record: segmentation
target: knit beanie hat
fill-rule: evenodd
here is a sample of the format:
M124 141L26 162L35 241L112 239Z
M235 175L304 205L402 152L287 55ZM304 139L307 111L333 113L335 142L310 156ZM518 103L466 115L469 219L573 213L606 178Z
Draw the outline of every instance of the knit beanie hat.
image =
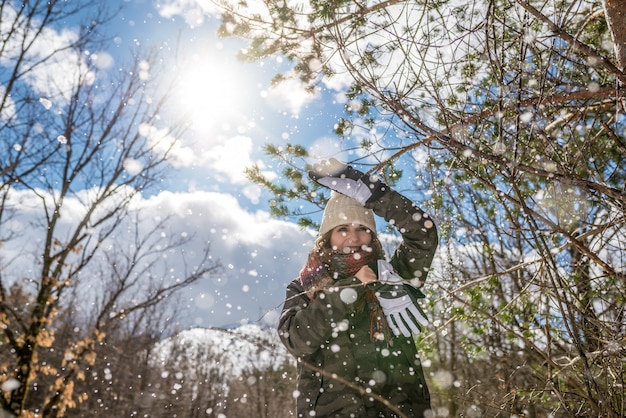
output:
M365 226L375 233L376 227L373 212L365 207L354 199L346 196L334 191L332 191L324 211L319 231L319 235L321 236L339 225L348 224L359 224Z

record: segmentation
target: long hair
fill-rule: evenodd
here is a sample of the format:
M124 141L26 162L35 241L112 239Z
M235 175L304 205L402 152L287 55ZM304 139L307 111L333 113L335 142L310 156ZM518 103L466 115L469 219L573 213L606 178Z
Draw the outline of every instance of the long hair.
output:
M337 251L330 245L330 239L334 228L316 239L313 250L318 253L322 262L332 273L337 273L333 270L332 255ZM377 236L376 232L369 229L372 239L368 247L372 249L370 250L376 255L375 259L385 259L385 253L381 243Z

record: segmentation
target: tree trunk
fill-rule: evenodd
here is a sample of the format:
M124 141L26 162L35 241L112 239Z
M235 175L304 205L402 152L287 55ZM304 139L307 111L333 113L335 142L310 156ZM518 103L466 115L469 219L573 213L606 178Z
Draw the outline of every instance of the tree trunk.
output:
M604 0L603 4L606 16L606 20L613 38L613 40L618 67L622 72L626 71L626 0Z

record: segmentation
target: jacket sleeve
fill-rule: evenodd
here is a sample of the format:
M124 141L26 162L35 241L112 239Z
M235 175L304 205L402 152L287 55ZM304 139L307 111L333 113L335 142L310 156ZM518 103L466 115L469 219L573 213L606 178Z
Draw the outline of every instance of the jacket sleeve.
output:
M365 289L361 282L354 276L335 281L333 287L320 291L314 300L310 300L306 295L298 279L291 282L287 288L285 301L278 325L278 330L281 340L290 353L297 357L309 355L318 350L324 342L330 339L335 327L351 313L356 309L357 301L363 297ZM350 291L342 293L347 288L354 289L355 293Z
M388 189L380 198L367 204L366 207L373 210L377 215L382 217L396 228L402 234L402 242L396 250L390 261L400 276L407 280L417 279L421 282L425 281L426 277L434 256L438 243L438 235L436 226L431 217L407 198L392 189Z

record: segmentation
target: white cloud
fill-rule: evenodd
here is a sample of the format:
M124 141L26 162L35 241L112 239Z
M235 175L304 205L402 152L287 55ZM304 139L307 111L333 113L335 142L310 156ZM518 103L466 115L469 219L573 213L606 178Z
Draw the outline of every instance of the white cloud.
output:
M69 46L76 42L78 38L78 34L74 29L64 28L58 31L46 26L37 37L23 58L22 71L45 58L45 65L36 65L29 69L21 78L43 97L62 101L59 105L63 105L70 100L69 92L80 77L83 83L93 82L93 76L88 72L85 57ZM3 8L0 18L0 32L5 33L13 32L11 36L7 39L3 48L3 52L0 56L0 66L8 66L13 65L18 56L22 53L23 43L31 42L36 30L34 29L40 22L27 23L18 18L15 10L10 5ZM4 26L13 24L18 19L18 28L9 28ZM28 23L34 28L28 28Z
M204 279L182 293L187 318L182 319L184 325L215 326L260 320L264 312L275 318L284 297L286 284L296 277L312 244L311 235L292 223L274 219L265 211L250 212L242 208L234 197L226 194L204 192L182 193L163 192L146 198L139 196L133 200L130 209L140 214L139 227L142 233L152 232L160 220L168 219L166 226L157 232L156 239L191 237L191 241L183 247L163 255L168 264L168 275L179 275L197 263L204 247L209 243L212 259L221 261L225 268L221 274ZM3 235L13 232L20 235L0 246L0 258L5 266L3 276L6 280L37 277L37 249L42 246L45 231L37 224L42 215L41 200L30 191L12 191L11 205L18 210L15 217L3 225ZM93 190L85 190L76 198L64 199L58 240L63 243L68 233L85 211L81 202L94 195ZM101 242L103 250L132 248L133 226L132 219L126 219L118 228L116 234ZM89 284L87 288L99 290L98 283ZM83 274L83 280L94 280L87 274ZM95 259L104 260L102 252ZM98 236L98 230L92 230L91 234ZM7 260L15 261L7 267ZM49 200L44 191L39 193Z
M251 202L256 205L260 202L261 191L260 187L254 184L250 184L250 185L244 187L242 191L243 195L247 197L250 201Z
M277 311L283 299L286 284L297 276L311 245L311 236L293 223L276 220L263 211L249 212L241 208L235 197L225 194L205 192L185 193L164 192L148 199L135 202L144 218L173 215L169 224L173 234L196 234L195 250L198 254L205 243L210 242L212 257L220 259L225 267L224 274L201 282L185 293L189 302L190 316L194 324L203 326L228 324L248 320L253 322L261 318L263 311ZM205 306L195 301L203 295L210 295L214 302L211 306Z
M176 16L182 16L184 19L186 24L192 28L199 26L203 24L206 16L217 16L219 13L219 9L210 1L182 0L169 0L161 3L157 6L160 15L167 18L173 18Z
M300 229L294 224L273 219L264 211L249 212L241 208L236 198L229 194L199 191L191 193L177 193L166 191L149 198L135 201L132 208L140 211L142 215L149 218L163 217L167 214L174 216L169 224L182 232L198 234L204 231L208 240L221 243L219 247L234 248L243 244L267 248L273 247L275 241Z
M220 17L222 10L211 1L197 0L165 0L157 6L160 15L167 18L173 18L177 16L182 16L188 25L193 28L204 23L204 18ZM248 12L267 18L267 9L263 2L253 1L246 4Z
M310 103L320 98L320 92L310 93L305 90L305 86L299 79L287 79L270 88L262 94L273 108L283 111L289 111L293 116L298 116L302 110Z
M148 140L150 148L160 155L167 153L169 163L176 167L185 167L193 165L197 160L197 155L191 147L185 145L181 140L174 137L170 134L169 129L161 129L147 123L141 123L138 128L139 134Z
M251 138L242 136L237 136L228 138L221 138L221 142L215 144L206 150L201 158L203 165L222 174L226 175L228 181L237 184L247 183L248 182L245 176L245 168L250 167L253 163L251 156L253 149L253 143Z
M156 141L161 141L161 145L154 147L159 151L164 151L166 147L171 146L168 159L171 164L176 167L200 167L211 172L211 176L215 178L221 183L227 182L232 185L250 185L245 175L245 169L253 165L253 161L251 157L253 150L253 143L251 138L243 136L228 137L224 136L219 137L212 141L203 141L203 138L188 138L175 140L164 132L150 127L149 137ZM248 189L247 194L251 199L258 198L258 193L253 189Z

